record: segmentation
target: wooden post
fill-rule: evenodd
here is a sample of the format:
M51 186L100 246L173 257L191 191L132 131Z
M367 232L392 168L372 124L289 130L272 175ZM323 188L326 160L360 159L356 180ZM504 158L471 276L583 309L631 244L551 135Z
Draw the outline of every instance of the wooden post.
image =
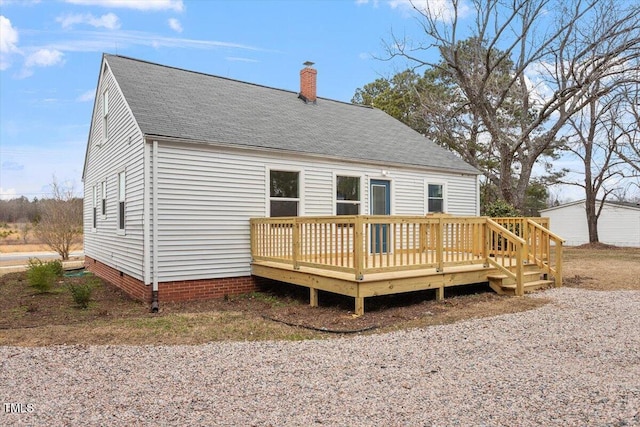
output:
M519 244L516 251L516 296L524 296L524 275L523 256L524 246Z
M442 301L444 298L444 285L440 286L441 287L436 288L436 300L438 301Z
M359 214L355 219L354 230L354 260L355 280L363 280L364 262L364 243L363 222L362 218Z
M530 258L529 237L529 223L528 218L524 217L522 221L522 236L521 236L524 240L525 241L524 248L525 258L525 262L528 263ZM535 231L534 233L534 238L535 236Z
M310 290L310 306L313 307L318 307L318 290L314 288L309 288Z
M484 264L485 268L489 266L490 242L490 238L491 234L488 222L485 217L482 227L482 246L483 244L482 253L483 259L485 260Z
M444 254L443 241L444 236L443 223L443 218L441 215L438 219L438 229L436 235L436 253L437 271L442 273L443 269L443 258Z
M364 313L364 297L355 297L355 314L358 316L362 316Z
M256 252L256 235L255 237L257 227L254 223L254 219L250 219L250 243L251 259L253 262Z
M554 279L555 279L555 287L562 287L563 283L562 259L563 255L563 241L556 241L556 246L555 250L556 254L555 267L556 271Z
M294 219L293 228L292 238L293 242L293 252L292 257L293 265L294 269L298 270L300 268L298 263L300 258L301 252L301 242L300 238L301 236L300 229L301 225L296 218Z

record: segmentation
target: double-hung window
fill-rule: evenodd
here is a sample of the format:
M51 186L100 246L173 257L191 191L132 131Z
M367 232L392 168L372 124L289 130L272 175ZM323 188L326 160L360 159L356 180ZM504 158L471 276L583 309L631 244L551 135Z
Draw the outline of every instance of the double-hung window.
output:
M300 172L274 170L270 170L270 217L299 216L300 194Z
M97 227L97 215L98 197L98 193L97 184L92 187L93 192L92 197L92 229L95 231Z
M336 176L336 215L359 215L361 202L360 193L360 178L351 176Z
M118 230L124 233L125 227L125 213L126 191L126 174L124 170L118 173L118 229Z
M103 218L103 220L106 216L106 200L107 196L106 189L106 181L102 181L101 184L101 214Z
M109 113L109 93L106 89L103 94L103 101L102 105L103 107L103 141L107 141L109 137L109 125L108 121Z
M428 204L427 209L428 213L443 213L445 210L445 190L443 184L427 184L427 202Z

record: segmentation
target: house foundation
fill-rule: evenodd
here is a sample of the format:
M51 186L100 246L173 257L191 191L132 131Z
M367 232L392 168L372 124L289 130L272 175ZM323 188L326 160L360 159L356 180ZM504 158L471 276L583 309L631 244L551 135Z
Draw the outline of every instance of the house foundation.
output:
M221 298L228 296L249 293L259 290L260 285L267 280L254 276L237 277L163 282L158 283L158 298L161 303ZM126 274L91 257L85 256L85 268L104 280L119 288L133 299L150 303L152 299L152 285L146 285L140 280Z

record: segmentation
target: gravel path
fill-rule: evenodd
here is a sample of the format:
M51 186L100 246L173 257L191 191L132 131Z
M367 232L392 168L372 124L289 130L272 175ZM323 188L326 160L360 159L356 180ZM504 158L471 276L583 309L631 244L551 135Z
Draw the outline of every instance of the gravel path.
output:
M197 346L62 346L39 348L0 347L0 403L22 403L23 413L6 413L6 407L0 408L0 425L210 425L233 426L533 426L640 426L640 291L599 292L562 288L540 294L554 301L538 310L390 334L301 342L216 343Z

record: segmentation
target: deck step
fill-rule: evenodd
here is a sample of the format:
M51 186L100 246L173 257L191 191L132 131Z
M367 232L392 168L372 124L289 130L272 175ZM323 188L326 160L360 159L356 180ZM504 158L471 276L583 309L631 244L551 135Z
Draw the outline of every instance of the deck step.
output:
M555 283L551 280L539 280L535 281L524 283L523 287L525 292L532 292L536 290L548 287L553 285ZM509 295L515 295L516 289L516 284L507 284L501 286L503 293Z
M525 282L528 282L540 280L540 278L543 273L538 269L538 270L527 271L523 272L523 277ZM509 279L513 280L511 277L504 274L491 274L487 275L487 280L500 280L504 281Z
M487 279L491 288L497 293L501 295L515 295L517 287L515 279L505 274L497 273L487 275ZM554 282L550 280L545 280L544 274L539 267L535 269L531 267L523 272L523 288L525 292L531 292L535 290L553 285Z

